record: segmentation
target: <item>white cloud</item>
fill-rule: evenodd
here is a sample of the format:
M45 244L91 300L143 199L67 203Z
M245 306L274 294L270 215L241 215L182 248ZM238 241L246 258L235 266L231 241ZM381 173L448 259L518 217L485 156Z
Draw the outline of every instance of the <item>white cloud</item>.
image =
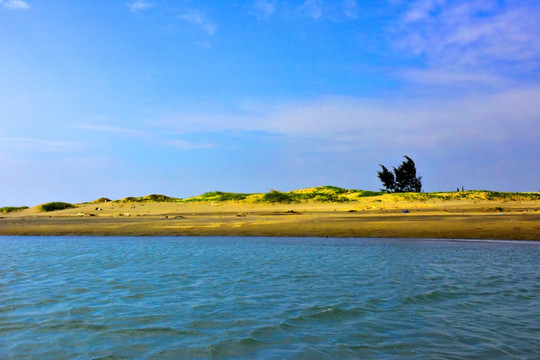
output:
M306 0L303 5L299 8L300 11L304 13L308 16L314 19L318 19L322 17L323 15L322 0Z
M540 118L540 86L524 89L511 89L492 94L460 96L452 99L442 98L400 98L383 100L340 97L331 97L312 101L269 105L255 104L244 108L244 115L220 115L200 113L181 113L173 114L152 122L152 126L163 129L163 133L175 133L179 134L212 132L236 131L245 132L266 132L301 139L318 138L333 144L344 144L352 142L367 147L395 146L400 145L413 148L422 148L452 146L463 143L473 147L478 140L508 142L532 141L540 136L540 129L538 125Z
M135 12L142 10L148 9L154 6L154 4L148 2L143 0L137 0L127 5L130 10L130 11Z
M358 16L358 6L355 0L344 0L342 4L343 10L345 16L352 19L356 19Z
M28 3L22 0L10 0L2 1L0 0L0 5L1 5L5 8L11 10L29 10L31 7Z
M259 18L263 18L271 16L275 11L275 7L274 3L268 0L255 0L252 5L253 13Z
M206 32L207 34L212 35L216 32L217 26L207 19L200 11L196 10L190 10L178 15L179 19L181 19L198 26Z
M488 65L507 66L518 64L522 67L537 67L540 61L540 3L521 3L501 4L488 0L467 0L448 2L441 0L423 0L413 4L405 16L402 31L406 33L403 43L413 54L426 56L431 66L479 68Z

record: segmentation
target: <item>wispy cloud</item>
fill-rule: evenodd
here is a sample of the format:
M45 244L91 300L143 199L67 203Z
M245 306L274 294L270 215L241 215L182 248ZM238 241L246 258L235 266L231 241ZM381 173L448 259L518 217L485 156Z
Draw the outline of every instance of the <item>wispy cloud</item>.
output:
M359 7L356 0L327 1L325 0L305 0L300 7L297 8L297 11L304 16L310 17L315 20L329 20L333 22L342 22L346 20L354 20L358 18Z
M142 0L137 0L127 5L130 10L130 11L135 12L148 9L153 7L154 5L155 4Z
M275 5L273 1L265 0L257 0L253 2L252 6L252 10L253 14L259 18L265 18L270 16L274 13L276 9Z
M414 22L424 20L432 16L432 12L434 12L438 7L446 2L446 0L422 0L413 2L409 10L405 13L405 22Z
M29 10L31 7L28 3L22 0L6 0L4 1L0 0L0 5L5 8L11 10Z
M101 124L81 124L74 126L74 128L89 131L104 133L114 136L118 136L135 139L143 141L151 141L167 147L171 147L180 150L209 149L217 147L215 143L189 141L184 139L169 139L170 133L166 131L164 132L159 129L154 128L151 130L147 131L117 127Z
M350 18L351 19L356 19L358 16L358 6L356 1L354 0L344 0L342 4L343 11L346 17Z
M216 144L210 143L200 143L188 141L180 139L174 139L176 140L171 140L165 141L165 145L167 145L176 148L180 150L184 150L205 149L211 149L216 147Z
M431 65L450 67L480 67L493 64L499 66L517 64L536 67L540 58L540 3L530 2L521 2L504 4L488 0L447 1L443 0L424 0L413 3L404 16L404 26L400 31L407 33L403 43L413 54L426 56Z
M144 137L148 134L141 130L137 130L125 128L111 126L102 124L79 124L74 126L74 128L91 131L107 133L115 134L120 135L126 137Z
M322 17L323 15L323 4L322 0L306 0L303 4L299 9L299 11L314 19L318 19Z
M71 152L83 150L83 145L77 142L58 140L49 140L32 138L22 137L0 137L0 143L4 150L11 151L15 150L22 151L56 152Z
M398 76L403 79L413 82L428 84L434 84L447 86L459 84L472 84L485 85L495 87L508 87L511 82L507 78L493 74L484 72L454 71L446 69L406 69L398 72Z
M217 26L207 19L205 15L201 11L197 10L188 10L178 15L178 19L184 20L199 27L209 35L213 35L217 30Z
M302 139L318 138L333 144L353 142L368 147L394 146L398 145L415 148L454 146L460 142L473 146L478 141L531 141L540 135L538 125L540 110L540 86L524 89L510 89L493 94L469 95L450 99L442 98L419 98L365 99L342 97L325 98L314 101L268 105L255 104L245 108L243 115L221 115L199 113L185 114L171 114L152 124L166 133L196 133L228 131L263 132Z

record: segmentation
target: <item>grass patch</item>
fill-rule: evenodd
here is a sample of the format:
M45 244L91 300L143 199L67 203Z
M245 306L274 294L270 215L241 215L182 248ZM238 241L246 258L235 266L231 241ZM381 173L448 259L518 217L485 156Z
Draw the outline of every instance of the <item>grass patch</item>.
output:
M351 192L351 190L335 186L327 185L325 186L316 187L316 190L327 190L335 194L346 194Z
M217 191L213 191L211 192L207 192L200 195L182 200L182 202L215 202L236 201L241 201L246 199L253 194L247 193L237 193Z
M313 200L323 202L348 202L351 200L345 196L341 196L337 194L329 193L314 191L315 192L307 193L295 194L299 199L304 200Z
M461 199L478 200L505 201L517 201L536 200L540 200L540 193L530 193L508 192L502 192L483 190L469 190L471 191L449 192L416 193L393 193L392 196L396 199L402 199L412 201L424 201L433 199L442 200L463 200Z
M17 211L21 211L29 208L27 206L17 207L13 207L7 206L9 207L4 207L0 208L0 213L4 213L4 214Z
M101 198L95 200L90 203L106 203L111 201L111 199L105 197L101 197Z
M299 194L290 193L284 193L276 190L272 190L268 193L264 194L260 201L262 202L275 203L286 203L299 202Z
M48 212L54 211L67 209L71 208L75 208L76 206L72 204L63 202L49 202L51 203L46 203L41 205L40 208L41 211Z
M352 201L346 196L355 193L359 190L350 190L333 186L320 186L322 187L317 187L310 191L302 190L286 192L282 192L275 190L273 190L268 193L264 194L259 202L280 203L288 203L306 201L310 200L322 202L335 202L342 203Z
M358 195L356 196L360 198L363 197L368 197L379 196L385 194L385 192L383 191L378 191L380 192L375 191L363 190L358 190Z
M505 192L489 191L485 191L485 196L487 200L511 201L528 200L540 200L540 193L527 193Z
M208 201L238 201L246 199L251 194L245 193L237 193L227 192L216 191L212 192L208 192L201 195L200 196L201 199Z

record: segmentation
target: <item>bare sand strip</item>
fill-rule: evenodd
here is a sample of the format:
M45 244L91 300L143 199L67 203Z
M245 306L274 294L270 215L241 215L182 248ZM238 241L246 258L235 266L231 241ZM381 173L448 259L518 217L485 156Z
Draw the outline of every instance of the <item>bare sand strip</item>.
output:
M0 235L75 235L118 236L215 236L358 237L421 238L532 240L540 240L540 199L500 200L487 200L474 193L472 198L443 198L412 200L406 197L389 195L361 198L351 198L351 201L337 202L306 201L284 204L271 204L251 201L195 202L117 201L77 204L74 208L50 212L41 212L39 206L24 210L0 214Z
M187 215L178 218L152 215L129 217L84 217L62 216L46 217L42 216L28 217L12 217L0 219L0 235L82 235L105 236L228 236L337 237L416 238L531 240L540 240L540 214L498 214L494 213L452 214L423 213L417 214L408 213L396 214L369 214L332 211L295 214L280 214L252 213L244 216L233 213L202 213Z

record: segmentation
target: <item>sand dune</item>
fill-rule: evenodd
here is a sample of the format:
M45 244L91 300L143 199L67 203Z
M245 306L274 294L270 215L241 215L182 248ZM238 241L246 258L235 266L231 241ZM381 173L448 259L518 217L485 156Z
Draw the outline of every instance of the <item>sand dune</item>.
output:
M435 238L540 240L540 200L533 197L493 199L488 200L485 194L479 192L463 198L444 195L433 197L427 194L419 199L412 196L391 194L354 198L345 202L325 202L310 200L281 204L262 203L248 198L241 201L221 201L156 202L151 200L96 202L79 204L74 208L50 212L42 212L36 207L0 215L0 234L5 235L170 235L219 236L233 235L248 236L313 236L346 237L410 237Z

